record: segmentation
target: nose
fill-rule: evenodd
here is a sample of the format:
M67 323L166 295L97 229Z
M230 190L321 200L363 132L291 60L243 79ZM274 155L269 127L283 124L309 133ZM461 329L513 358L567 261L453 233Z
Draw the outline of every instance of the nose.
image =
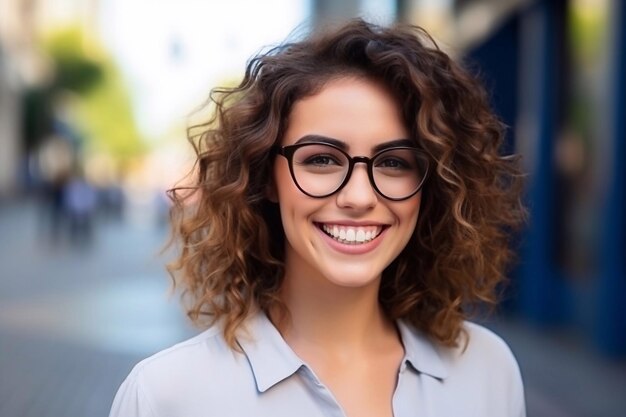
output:
M337 203L340 207L358 209L368 209L374 207L378 200L378 196L371 183L368 175L366 163L357 163L354 167L347 183L339 192L337 196Z

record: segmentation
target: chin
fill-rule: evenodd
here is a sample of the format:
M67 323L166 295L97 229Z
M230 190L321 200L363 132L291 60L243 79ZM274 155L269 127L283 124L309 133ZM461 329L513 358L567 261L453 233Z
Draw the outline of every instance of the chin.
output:
M382 270L378 273L372 273L373 269L362 266L351 268L339 268L331 272L329 271L323 275L329 282L339 287L352 288L368 287L374 285L378 286L382 275Z

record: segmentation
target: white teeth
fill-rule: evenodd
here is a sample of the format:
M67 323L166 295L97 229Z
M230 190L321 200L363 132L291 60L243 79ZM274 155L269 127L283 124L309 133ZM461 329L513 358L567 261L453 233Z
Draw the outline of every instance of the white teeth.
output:
M336 240L343 243L354 244L358 244L368 242L377 237L382 232L382 227L380 226L353 227L334 225L329 225L323 224L322 228L325 232Z

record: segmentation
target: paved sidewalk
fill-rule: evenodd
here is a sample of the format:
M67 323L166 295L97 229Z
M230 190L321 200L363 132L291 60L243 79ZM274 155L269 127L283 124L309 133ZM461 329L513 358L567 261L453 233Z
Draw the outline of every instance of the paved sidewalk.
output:
M621 360L609 360L598 355L588 342L571 332L549 328L541 330L515 319L508 319L493 323L489 326L505 339L511 347L518 360L525 383L528 417L626 417L626 358Z
M72 247L65 239L53 244L41 231L36 207L31 203L0 207L0 417L106 417L115 392L123 379L138 360L188 337L195 332L187 325L176 297L168 297L169 281L158 253L166 235L165 231L156 227L147 214L143 222L123 223L112 221L100 221L91 246Z

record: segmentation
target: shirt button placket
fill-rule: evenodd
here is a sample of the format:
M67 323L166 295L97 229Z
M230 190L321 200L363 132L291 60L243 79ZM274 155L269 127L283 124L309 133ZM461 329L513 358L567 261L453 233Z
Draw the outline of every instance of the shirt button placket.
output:
M315 391L321 401L320 407L323 412L323 415L327 417L346 417L343 410L330 391L314 374L308 367L305 367L305 379L311 384L311 389Z

